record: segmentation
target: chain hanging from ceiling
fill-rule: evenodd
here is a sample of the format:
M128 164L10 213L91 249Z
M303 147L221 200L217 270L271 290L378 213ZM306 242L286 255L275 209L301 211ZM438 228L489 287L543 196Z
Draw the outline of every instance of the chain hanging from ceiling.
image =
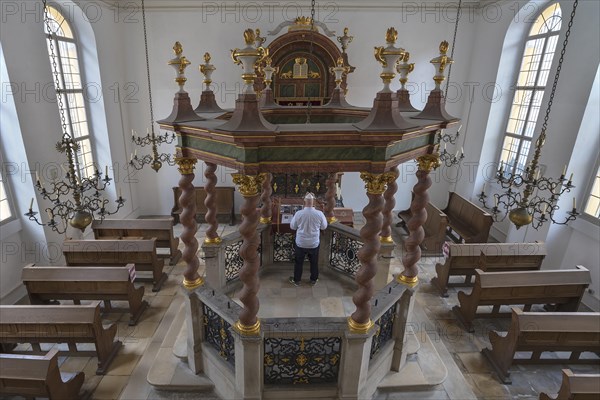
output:
M573 205L563 221L557 221L556 214L559 209L558 202L561 195L575 187L573 183L573 174L566 178L567 171L566 165L558 179L548 178L541 175L539 164L542 149L545 144L549 119L572 27L579 0L575 0L565 36L540 134L535 143L535 149L533 157L527 165L523 174L513 173L504 169L502 162L496 174L496 180L505 192L498 194L493 194L494 202L492 212L496 221L501 221L508 217L518 230L521 226L530 225L537 230L548 221L560 225L564 225L576 219L578 215L575 198L573 198ZM486 201L485 185L478 197L484 207L488 208ZM539 192L549 192L549 198L542 197ZM524 191L519 191L522 186Z
M61 78L59 73L57 57L55 53L54 43L57 35L51 27L47 0L42 0L44 23L55 83L56 96L60 114L62 131L62 138L56 145L57 152L66 155L66 168L61 164L64 174L63 179L59 180L56 173L52 175L51 182L46 183L37 170L35 187L44 200L48 200L52 204L44 209L49 217L48 223L43 223L37 212L33 211L33 197L29 206L28 212L24 214L30 220L40 225L49 227L54 231L60 234L66 233L67 224L82 231L95 219L102 220L108 215L116 214L126 201L122 197L120 189L116 201L116 208L110 211L108 207L110 203L103 193L113 179L108 176L108 165L103 175L95 165L94 168L95 172L90 176L83 176L77 155L81 150L81 145L68 133L67 120L62 96L69 96L68 92L60 88Z
M166 163L171 166L175 165L175 160L170 153L158 153L158 146L162 144L170 144L174 142L176 137L174 133L170 135L167 133L156 136L154 128L154 120L152 94L150 71L149 56L145 7L145 0L141 0L145 51L146 71L149 94L150 120L150 129L148 127L146 136L136 136L135 132L133 129L131 139L134 144L141 147L151 145L152 154L150 154L138 157L136 149L130 157L129 164L137 170L142 169L145 165L150 164L152 169L158 172L164 163Z

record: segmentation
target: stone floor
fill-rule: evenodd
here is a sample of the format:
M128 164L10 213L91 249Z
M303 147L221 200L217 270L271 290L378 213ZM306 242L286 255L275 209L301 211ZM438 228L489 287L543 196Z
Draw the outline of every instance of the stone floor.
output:
M488 363L479 352L488 345L487 332L491 329L507 330L508 321L483 319L476 322L475 333L466 333L459 325L451 310L457 302L457 289L450 289L448 298L441 298L428 282L435 275L434 266L440 259L426 256L419 264L421 284L418 289L411 326L416 338L423 344L430 341L447 369L448 375L444 382L424 390L398 392L379 390L375 396L375 400L416 399L537 399L540 391L556 393L560 385L562 365L534 366L519 366L512 369L513 385L502 385L494 375ZM159 353L164 339L172 325L182 323L176 319L182 303L182 297L178 294L184 268L183 262L175 266L165 266L169 279L159 293L152 292L150 284L146 284L145 299L151 304L136 327L129 327L127 314L107 314L104 321L107 325L116 321L118 328L117 336L124 344L105 376L95 375L97 359L92 357L60 357L60 367L63 372L85 371L86 376L84 388L90 392L92 399L142 400L147 399L218 399L215 394L157 391L147 381L148 371ZM351 301L352 290L349 284L321 279L314 288L305 283L297 289L286 282L287 270L263 277L259 294L261 301L260 316L329 315L348 315L354 310ZM396 246L390 277L401 271L401 246ZM568 365L575 372L600 372L599 366ZM222 237L237 228L220 224L219 233ZM203 241L205 225L200 225L197 237ZM360 228L362 217L359 213L354 220ZM394 232L395 243L401 243L398 233ZM175 229L176 236L182 229L179 224Z

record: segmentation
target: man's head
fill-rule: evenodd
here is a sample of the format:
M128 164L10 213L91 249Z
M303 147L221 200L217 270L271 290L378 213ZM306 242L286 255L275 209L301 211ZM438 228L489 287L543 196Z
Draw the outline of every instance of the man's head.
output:
M304 198L304 206L309 207L313 207L314 205L314 200L315 198L313 194L309 192L307 192Z

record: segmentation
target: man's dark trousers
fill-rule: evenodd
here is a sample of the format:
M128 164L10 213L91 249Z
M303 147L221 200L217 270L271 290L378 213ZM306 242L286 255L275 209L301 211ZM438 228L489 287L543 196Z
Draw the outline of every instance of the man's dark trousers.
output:
M303 263L307 254L310 262L310 281L317 281L319 276L318 265L318 259L319 247L313 248L312 249L306 248L302 248L296 245L295 248L295 255L294 278L294 282L300 282L301 280L303 269Z

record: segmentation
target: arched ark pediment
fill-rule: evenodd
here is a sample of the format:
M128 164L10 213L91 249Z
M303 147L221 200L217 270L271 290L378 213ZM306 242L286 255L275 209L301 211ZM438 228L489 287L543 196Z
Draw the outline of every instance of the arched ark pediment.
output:
M273 96L280 105L305 105L310 101L314 105L322 105L328 102L335 87L334 78L329 69L335 66L338 58L342 57L348 66L347 54L342 52L330 38L316 31L304 30L299 30L286 33L276 38L267 46L272 62L272 66L280 69L273 77ZM346 77L344 76L341 87L346 89ZM297 59L305 59L305 61L294 62ZM352 66L350 72L354 70Z

